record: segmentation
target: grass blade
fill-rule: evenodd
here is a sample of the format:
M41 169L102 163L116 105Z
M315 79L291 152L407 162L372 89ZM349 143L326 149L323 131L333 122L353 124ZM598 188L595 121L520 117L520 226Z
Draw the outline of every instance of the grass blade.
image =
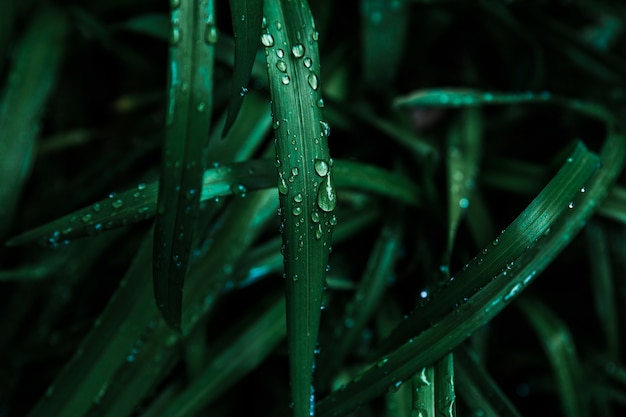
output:
M0 238L4 236L10 227L15 209L19 201L23 185L29 174L33 160L36 139L37 139L42 111L55 85L57 74L65 53L65 41L69 28L69 24L66 14L49 5L43 5L29 23L23 36L16 47L8 79L0 98L0 175L3 183L0 189Z
M235 50L234 70L231 88L231 93L227 116L222 135L224 138L232 126L238 114L244 98L248 90L247 87L248 83L255 59L260 35L263 12L263 0L230 0L231 18L234 32Z
M174 328L180 328L182 290L198 211L211 113L213 59L213 40L206 37L214 25L213 0L208 0L172 1L172 20L170 44L170 83L166 137L163 152L161 178L159 188L156 220L153 265L153 276L155 299L166 321Z
M311 416L314 412L313 363L319 328L322 300L332 229L335 219L333 214L337 201L327 140L330 130L323 118L320 104L320 66L317 45L318 35L307 1L265 0L264 12L267 24L261 37L266 53L276 140L278 187L281 209L285 267L287 323L292 400L296 417Z
M572 337L564 322L546 305L536 298L522 297L517 304L536 333L549 359L557 381L557 386L560 396L564 415L576 417L589 415L588 399L585 394L583 374Z

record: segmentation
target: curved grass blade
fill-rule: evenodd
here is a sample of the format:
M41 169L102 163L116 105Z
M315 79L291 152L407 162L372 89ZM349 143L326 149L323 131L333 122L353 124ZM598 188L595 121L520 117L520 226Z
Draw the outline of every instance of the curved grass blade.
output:
M497 384L487 372L487 370L480 364L476 355L465 346L460 346L454 352L457 381L460 395L474 413L472 415L482 415L486 417L522 417L519 412L505 395Z
M320 105L320 65L317 44L318 35L307 1L265 0L264 11L267 24L261 37L266 54L276 141L277 168L285 262L287 323L292 400L296 417L311 416L314 412L313 364L321 314L322 296L331 241L331 231L336 219L333 214L337 201L327 140L330 130L327 122L323 120Z
M235 50L234 70L231 88L231 93L227 117L221 137L225 137L232 126L238 114L244 98L248 90L247 86L255 59L261 32L261 28L263 12L263 0L230 0L231 18L234 32Z
M12 246L35 242L51 247L56 247L82 237L97 235L99 233L150 219L155 216L158 187L158 182L140 183L136 187L117 194L112 194L106 199L11 238L6 244ZM372 193L414 206L420 204L419 188L406 177L398 173L387 171L375 166L345 160L339 160L333 163L333 174L337 188L348 188ZM200 201L210 201L217 198L233 195L242 196L251 191L276 187L276 168L271 160L260 159L229 164L206 170L204 174Z
M536 298L526 297L521 297L516 304L521 310L533 329L536 333L550 361L555 376L564 414L568 416L579 417L590 415L589 411L589 399L584 388L583 373L572 337L565 323L546 305Z
M167 322L174 328L180 328L182 290L198 212L209 130L212 101L213 39L207 36L215 26L213 0L172 1L171 18L169 89L166 137L163 151L161 177L159 188L155 230L153 269L154 295L158 306Z
M360 4L361 12L363 74L365 84L374 91L383 92L396 77L396 73L405 49L405 43L410 15L406 0L361 0Z
M502 310L555 258L585 224L621 170L625 154L624 137L610 126L610 131L601 153L601 166L595 155L579 146L554 178L527 208L489 247L476 257L433 297L438 297L438 303L427 303L410 315L382 346L384 351L390 353L378 360L377 365L369 369L341 391L335 391L316 406L319 416L343 416L386 390L393 381L407 380L418 370L434 362L453 349Z
M67 17L64 13L49 5L43 5L32 18L23 36L16 46L13 60L6 83L0 97L0 178L2 182L0 189L0 238L4 236L10 227L17 204L19 200L23 184L30 172L42 113L54 86L58 72L64 56L69 26Z

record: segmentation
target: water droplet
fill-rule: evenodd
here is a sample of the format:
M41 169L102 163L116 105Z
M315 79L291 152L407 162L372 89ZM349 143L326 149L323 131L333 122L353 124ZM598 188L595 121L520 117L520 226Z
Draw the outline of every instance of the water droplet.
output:
M293 46L291 50L293 56L297 59L303 58L305 50L304 46L300 43L298 43L294 45Z
M87 214L84 214L81 218L83 222L89 222L91 220L92 216L90 213L85 213Z
M330 133L330 125L325 121L320 120L320 122L319 122L322 129L322 135L326 137L329 137Z
M99 212L101 209L101 205L99 203L95 203L92 207L95 212Z
M293 167L291 170L292 177L293 175L294 177L298 175L299 173L299 171L297 167Z
M293 200L297 203L301 203L303 200L303 196L300 192L293 197Z
M197 106L197 111L201 113L206 109L206 103L203 101L201 101Z
M284 57L284 53L283 49L277 49L276 52L276 54L278 58L282 58Z
M231 188L231 193L236 196L245 197L247 192L247 190L245 186L241 184L236 184L238 185L231 185L230 190Z
M388 358L383 358L377 362L376 366L380 368L384 366L389 360Z
M285 85L289 84L290 82L290 77L287 75L283 75L281 78L281 83Z
M581 193L585 193L586 192L586 188L584 187L583 186L580 190Z
M278 60L276 63L276 66L278 70L282 72L286 72L287 68L287 67L286 63L282 60Z
M322 225L318 223L317 227L315 231L315 235L316 239L321 239L321 238L323 235L323 230Z
M319 100L318 98L316 105L317 103L317 107L322 108L325 106L324 100L321 97Z
M316 223L318 223L320 220L320 216L319 212L315 211L313 211L311 215L311 220Z
M469 205L469 200L466 198L464 197L460 199L458 203L460 208L464 209L468 207Z
M180 28L178 24L176 23L174 24L173 24L171 29L169 41L171 45L175 45L179 43L180 42L181 34Z
M287 195L289 190L287 183L285 180L284 175L283 173L279 173L278 176L278 189L280 194Z
M218 31L216 25L213 23L207 23L205 29L205 42L208 44L213 45L211 44L216 44L218 40Z
M272 124L272 128L275 130L277 130L280 126L280 121L278 120L274 120ZM278 159L277 161L279 162ZM277 166L279 166L278 164Z
M123 200L119 199L118 199L111 203L112 207L118 209L116 208L121 208L123 205Z
M312 40L314 41L318 41L319 37L319 32L314 30L311 35Z
M299 277L298 274L294 274L292 277L293 282L294 282L298 281Z
M320 159L316 159L314 163L314 167L315 171L320 177L324 177L328 174L329 170L329 167L326 161Z
M240 96L243 97L247 94L248 90L248 88L247 88L243 86L242 86L239 93Z
M147 185L145 183L141 183L137 185L137 189L141 191L142 190L146 189Z
M310 72L307 78L308 83L310 87L314 90L317 90L319 86L319 82L318 78L316 74L312 72Z
M497 246L499 243L499 239L497 237L492 241L492 245L494 246Z
M570 209L573 209L575 205L573 201L570 201L568 205L569 210Z
M151 209L147 206L145 206L137 209L137 213L139 214L143 214L148 212Z
M300 215L302 212L302 208L301 206L297 206L292 209L292 214L296 216Z
M273 36L269 33L263 33L261 36L261 43L266 47L272 47L274 44L274 40Z
M330 225L332 226L336 226L337 224L337 217L333 214L330 219L329 222Z
M281 22L277 21L276 20L275 25L277 30L281 30L282 29L282 25Z
M306 68L311 68L312 64L312 59L308 57L306 57L305 59L304 57L303 63Z
M326 212L332 212L336 206L336 193L334 185L332 181L330 173L324 178L318 190L317 199L317 203L320 208L321 209Z

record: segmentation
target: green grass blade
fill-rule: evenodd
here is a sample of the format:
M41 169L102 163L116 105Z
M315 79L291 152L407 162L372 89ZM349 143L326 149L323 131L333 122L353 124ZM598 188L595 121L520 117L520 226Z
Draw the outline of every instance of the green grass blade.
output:
M573 339L565 323L546 305L538 299L522 296L516 304L521 310L537 335L550 361L555 376L564 415L575 417L590 415L587 397L583 379L584 375L580 360L578 357Z
M24 34L16 46L7 81L0 97L0 176L2 183L0 190L0 238L4 236L11 226L14 213L20 198L22 187L30 172L43 109L51 94L56 81L58 71L64 58L66 41L69 30L69 21L65 14L52 6L44 5L36 13L29 22Z
M595 155L580 145L553 179L518 218L488 247L478 255L444 287L432 296L439 303L426 303L403 321L382 347L383 352L396 348L343 390L333 392L316 406L320 416L341 416L386 390L393 381L406 380L418 370L436 361L459 344L503 309L553 260L583 226L622 168L624 156L624 137L612 130L601 152L602 165Z
M33 242L37 242L45 246L54 247L68 243L75 239L90 236L150 219L155 216L158 190L158 182L139 184L133 188L116 194L112 194L106 199L13 237L5 243L10 246L15 246ZM244 196L248 192L276 187L276 169L272 160L260 159L228 164L204 171L200 200L204 202L231 195ZM415 184L406 177L398 173L387 171L376 166L345 160L338 160L333 163L333 173L336 186L375 194L414 206L420 204L419 190ZM254 151L255 147L250 147L245 153ZM238 125L234 125L233 133L238 129Z
M261 33L261 28L263 13L263 0L230 0L231 18L233 27L235 44L235 50L234 71L232 81L228 113L222 136L225 137L232 126L238 114L244 98L247 92L247 87L248 83L255 59Z
M166 137L163 152L155 228L153 276L155 299L167 322L174 328L180 328L182 292L199 205L212 104L213 40L207 36L215 24L214 19L213 0L195 0L188 2L172 1L172 16L169 65L169 89Z
M458 391L462 398L473 412L473 415L482 415L486 417L522 417L519 412L505 395L500 388L480 362L474 352L470 351L467 347L461 346L454 352Z
M308 5L305 0L295 1L274 0L265 2L264 12L267 24L261 39L266 51L276 142L278 185L281 209L284 248L288 338L292 398L295 417L311 416L314 411L313 363L319 328L323 290L334 218L333 211L337 203L327 139L330 132L319 107L320 93L320 65L317 44L318 34Z
M369 89L379 92L384 92L386 87L394 81L404 51L410 14L408 10L408 0L361 0L360 4L361 14L363 76L365 83Z
M467 107L472 107L488 105L499 105L525 103L540 103L549 101L553 96L548 92L536 93L531 92L519 93L506 93L484 92L472 89L450 88L442 89L430 89L420 90L413 93L396 99L395 106L444 107L454 108Z

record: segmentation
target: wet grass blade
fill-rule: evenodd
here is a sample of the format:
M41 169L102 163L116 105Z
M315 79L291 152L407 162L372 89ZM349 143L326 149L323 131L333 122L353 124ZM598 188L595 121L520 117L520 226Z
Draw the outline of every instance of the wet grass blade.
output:
M448 417L452 417L456 416L456 399L454 377L454 355L448 354L431 366L426 367L411 377L413 388L413 413L417 415L444 415Z
M372 90L383 93L385 89L394 79L404 52L410 14L408 10L408 0L361 0L360 4L361 14L363 75L365 84Z
M248 90L248 83L255 59L261 33L261 26L263 14L263 0L230 0L231 18L234 32L235 50L234 69L231 88L231 93L227 116L222 135L224 138L232 126L238 114L244 98Z
M267 0L264 7L266 25L260 40L265 48L274 121L278 182L284 250L288 341L292 400L296 417L311 416L314 412L313 364L320 323L322 299L332 227L336 220L333 214L337 201L327 140L331 129L323 118L320 103L320 65L317 44L318 35L307 1Z
M25 32L15 48L14 55L7 80L0 97L0 176L2 183L0 190L0 238L4 236L12 224L13 215L19 201L23 185L30 172L33 161L36 140L39 132L41 115L55 84L58 71L63 60L69 27L69 21L64 13L49 5L43 5L31 19ZM2 17L11 19L10 15Z
M134 188L115 194L111 194L108 198L43 225L19 234L5 243L10 246L15 246L33 242L54 248L79 238L98 235L103 232L130 225L153 218L156 213L158 182L137 184ZM420 205L420 191L413 182L403 175L374 166L346 160L338 160L333 163L333 173L336 186L375 194L414 206ZM276 187L276 169L272 160L260 159L228 164L204 171L200 201L204 202L231 195L240 196L252 191ZM245 154L255 150L256 146L245 150L240 149L236 151ZM220 151L217 155L224 155L223 149L215 148ZM239 128L235 125L233 132Z
M521 297L516 305L521 310L538 337L549 359L555 376L564 414L568 416L576 417L589 415L589 399L584 388L583 371L578 357L573 339L565 323L546 305L538 299L529 297Z
M166 321L174 328L180 328L182 292L200 199L212 105L213 40L207 36L215 26L213 0L194 0L182 2L178 1L171 2L171 18L169 91L165 142L163 152L155 228L153 267L153 276L155 299Z
M404 320L381 346L381 350L389 353L378 358L377 366L372 367L343 389L332 393L318 404L316 408L320 416L343 416L383 392L395 381L405 381L417 371L434 362L453 349L502 310L554 259L584 225L608 190L622 168L624 157L624 137L611 126L611 130L602 150L600 158L579 145L558 173L517 219L437 293L433 292L432 297L437 299L437 303L426 303L418 308Z
M484 366L480 363L476 355L465 346L462 346L454 351L455 362L458 391L462 398L467 404L474 415L482 415L486 417L521 417L521 415L502 391L498 385L488 373Z

